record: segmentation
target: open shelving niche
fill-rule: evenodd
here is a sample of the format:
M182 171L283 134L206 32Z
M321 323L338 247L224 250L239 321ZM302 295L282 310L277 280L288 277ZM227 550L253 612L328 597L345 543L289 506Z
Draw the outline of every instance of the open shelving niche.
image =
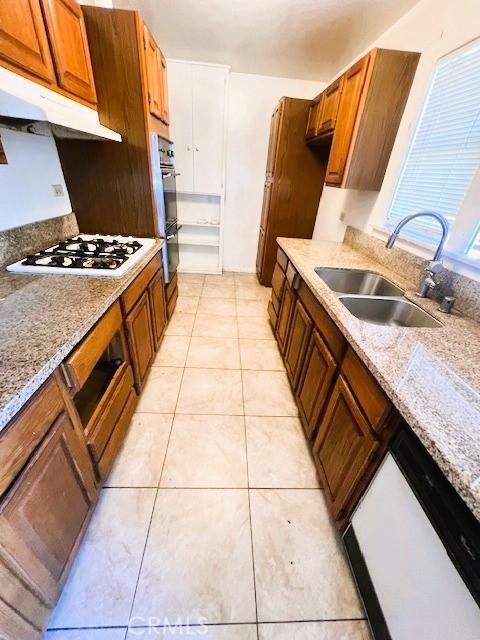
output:
M180 251L180 262L178 270L182 272L192 273L192 272L217 274L222 272L222 230L223 194L206 194L177 192L178 224L180 228L178 236Z

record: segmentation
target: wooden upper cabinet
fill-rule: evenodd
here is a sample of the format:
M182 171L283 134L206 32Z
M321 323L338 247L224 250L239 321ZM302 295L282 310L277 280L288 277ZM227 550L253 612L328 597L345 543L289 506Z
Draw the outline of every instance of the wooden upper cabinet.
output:
M266 174L267 178L271 178L275 171L276 158L279 144L280 127L283 110L283 104L281 100L273 113L271 118L270 135L267 159Z
M56 69L57 80L59 87L92 104L96 104L96 94L84 20L80 5L74 0L40 0L43 9Z
M40 0L2 0L0 7L0 59L6 63L11 68L20 70L41 79L47 83L55 83L55 74L49 48L48 40L41 9Z
M414 77L420 54L413 52L382 49L375 49L358 61L311 103L310 116L305 139L311 145L333 134L325 179L325 183L331 186L367 190L380 190L398 129Z
M148 92L148 98L149 110L151 114L158 118L161 118L161 92L160 79L158 71L158 47L153 37L145 25L144 30L144 44L146 55L147 84Z
M167 68L165 59L163 54L159 48L157 52L158 70L160 77L159 83L161 91L160 118L164 123L165 125L169 125L169 114L168 95L168 91Z
M317 126L316 135L325 135L330 133L335 129L343 86L344 78L342 75L328 87L323 93L322 106L319 119Z
M344 75L343 89L338 109L338 119L335 128L325 181L330 185L341 185L346 167L350 144L360 104L360 101L370 59L368 54L351 67Z

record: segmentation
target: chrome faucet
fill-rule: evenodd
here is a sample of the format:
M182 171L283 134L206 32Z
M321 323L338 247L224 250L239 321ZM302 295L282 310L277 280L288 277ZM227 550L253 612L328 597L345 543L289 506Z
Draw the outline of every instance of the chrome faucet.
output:
M385 246L389 249L393 247L400 232L403 227L412 220L421 217L431 217L438 221L442 228L442 236L432 260L427 263L417 289L417 295L421 297L426 298L429 292L437 289L439 285L435 279L435 276L444 270L441 260L445 243L448 235L449 229L447 220L440 214L435 212L425 211L409 215L402 219L397 225L387 241Z

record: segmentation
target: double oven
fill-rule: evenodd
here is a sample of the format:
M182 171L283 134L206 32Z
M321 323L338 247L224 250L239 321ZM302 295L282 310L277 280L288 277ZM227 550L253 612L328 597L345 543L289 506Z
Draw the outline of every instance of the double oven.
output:
M153 182L158 220L158 229L160 237L166 239L162 250L164 275L166 284L172 280L177 270L179 261L179 253L178 234L179 228L177 218L176 183L175 179L178 174L175 172L173 143L162 138L154 132L151 137L151 153Z

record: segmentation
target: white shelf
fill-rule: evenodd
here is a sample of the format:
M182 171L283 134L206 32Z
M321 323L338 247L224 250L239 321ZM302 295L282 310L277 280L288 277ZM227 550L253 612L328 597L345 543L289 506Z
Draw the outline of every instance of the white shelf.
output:
M221 224L217 223L218 224L206 223L193 222L183 221L178 221L177 224L181 226L194 226L212 228L219 228Z
M216 192L202 192L188 191L176 189L176 194L178 195L195 196L210 197L221 198L223 194Z
M186 237L182 237L178 236L178 241L180 245L208 246L215 247L219 247L220 244L219 240L204 239L200 238Z

